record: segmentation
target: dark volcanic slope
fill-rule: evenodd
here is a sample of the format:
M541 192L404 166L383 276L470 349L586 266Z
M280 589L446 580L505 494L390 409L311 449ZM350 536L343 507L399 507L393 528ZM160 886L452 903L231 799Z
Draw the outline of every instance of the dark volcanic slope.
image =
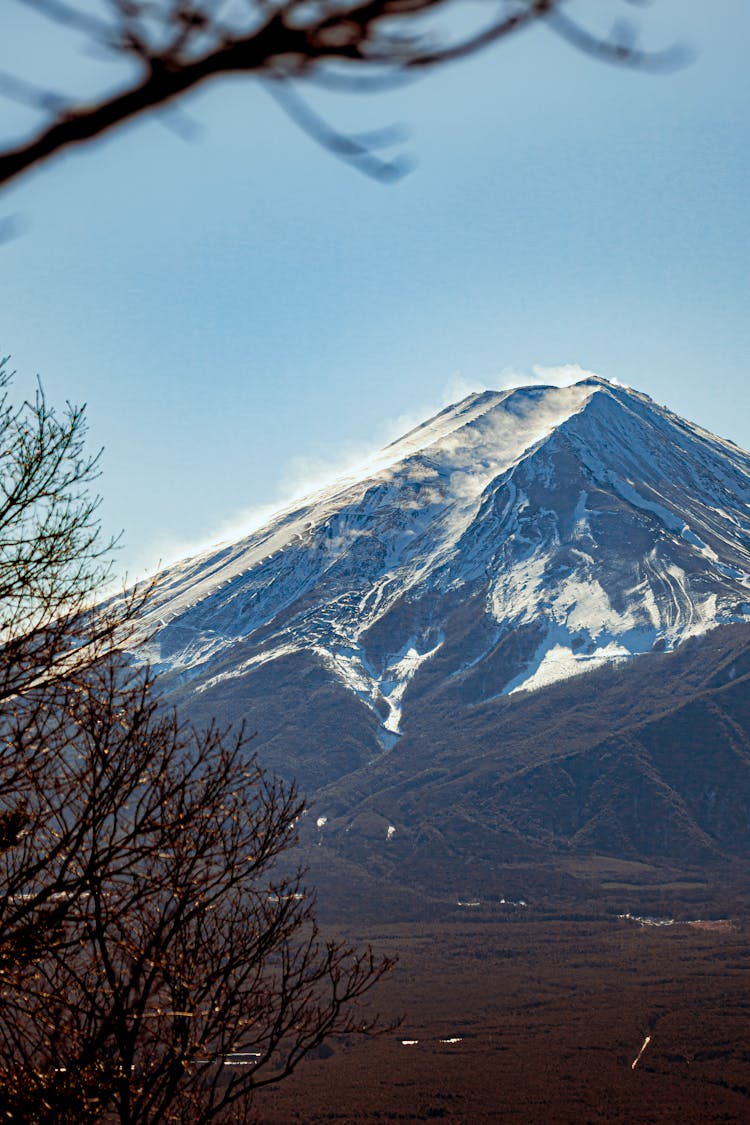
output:
M461 894L483 898L493 894L574 896L582 890L573 876L593 857L616 859L676 870L708 866L732 879L742 876L736 862L750 857L750 627L733 625L695 639L674 653L645 656L625 668L605 669L528 695L461 709L443 687L413 702L413 725L393 751L315 794L315 808L305 829L317 872L340 858L360 865L370 876L437 896ZM326 817L321 828L311 822Z

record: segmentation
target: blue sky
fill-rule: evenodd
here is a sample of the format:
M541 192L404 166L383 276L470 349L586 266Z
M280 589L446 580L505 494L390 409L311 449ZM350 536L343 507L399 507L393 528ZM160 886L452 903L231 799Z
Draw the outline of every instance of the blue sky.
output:
M24 390L38 371L51 399L88 402L92 446L104 445L103 514L107 528L125 530L119 565L134 575L223 531L239 529L250 515L329 474L469 389L496 386L521 375L555 378L557 369L576 364L636 387L722 435L750 448L748 275L749 85L744 55L750 29L750 9L744 0L659 0L632 10L647 43L687 42L696 59L676 74L657 76L616 69L575 52L542 28L502 42L495 49L386 97L315 97L315 104L340 128L364 129L405 123L416 169L400 183L383 187L341 164L300 134L253 81L233 80L199 91L185 106L198 134L186 143L156 118L136 123L101 143L55 161L3 194L0 215L17 215L23 234L1 246L0 351L11 354ZM80 64L75 52L66 63L51 41L30 49L20 17L12 58L30 74ZM0 130L19 128L16 108L0 106Z

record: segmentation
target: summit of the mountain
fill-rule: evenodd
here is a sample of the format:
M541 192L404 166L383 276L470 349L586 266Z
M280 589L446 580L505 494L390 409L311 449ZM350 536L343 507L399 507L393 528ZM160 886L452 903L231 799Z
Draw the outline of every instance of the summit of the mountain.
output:
M160 575L147 625L153 637L141 651L176 685L190 683L192 692L250 692L251 678L302 669L356 697L383 747L391 746L408 723L408 698L429 683L449 680L470 704L540 687L593 667L676 645L718 624L750 618L750 457L736 446L676 416L640 393L594 376L567 387L531 386L468 395L386 447L370 464L277 513L265 526L238 540L178 563Z

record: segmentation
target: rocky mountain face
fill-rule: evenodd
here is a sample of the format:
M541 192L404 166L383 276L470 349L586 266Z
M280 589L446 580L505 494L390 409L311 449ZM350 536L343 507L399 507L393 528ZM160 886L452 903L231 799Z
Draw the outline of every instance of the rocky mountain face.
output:
M700 639L716 626L738 623L731 636L745 638L750 617L750 455L689 423L640 394L594 377L566 388L533 387L471 395L389 446L369 467L299 502L241 540L181 562L161 575L146 626L152 637L138 653L162 671L165 694L194 719L242 720L259 730L258 749L266 763L316 797L324 820L315 843L327 847L340 826L339 853L354 856L369 832L394 855L416 833L458 856L462 823L474 845L482 823L489 865L572 848L626 854L720 855L745 838L750 817L744 715L736 699L720 717L707 702L699 720L681 708L711 688L700 668L687 692L683 676L672 677L685 641L701 667ZM723 777L715 792L696 764L702 751L682 736L700 729L710 742L719 728ZM682 694L666 699L640 669L647 665ZM613 812L614 793L633 804L630 813ZM434 762L451 760L447 776Z
M730 911L737 890L750 902L746 868L750 850L750 625L730 625L690 639L673 652L648 654L632 662L605 666L588 675L561 680L543 690L462 707L453 688L439 683L415 700L410 731L395 748L317 790L303 832L316 883L341 896L343 887L367 886L369 880L409 894L468 901L602 900L623 911L638 903L661 914L695 891L697 915L713 908Z

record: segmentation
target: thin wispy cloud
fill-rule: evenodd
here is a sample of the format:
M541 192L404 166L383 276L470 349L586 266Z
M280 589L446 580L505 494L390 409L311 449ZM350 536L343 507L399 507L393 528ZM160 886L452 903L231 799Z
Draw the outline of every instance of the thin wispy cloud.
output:
M497 389L505 390L523 386L536 385L545 385L563 388L589 378L597 378L606 377L608 381L618 386L626 386L616 379L583 367L577 363L565 363L554 365L533 364L530 371L506 367L498 375Z

